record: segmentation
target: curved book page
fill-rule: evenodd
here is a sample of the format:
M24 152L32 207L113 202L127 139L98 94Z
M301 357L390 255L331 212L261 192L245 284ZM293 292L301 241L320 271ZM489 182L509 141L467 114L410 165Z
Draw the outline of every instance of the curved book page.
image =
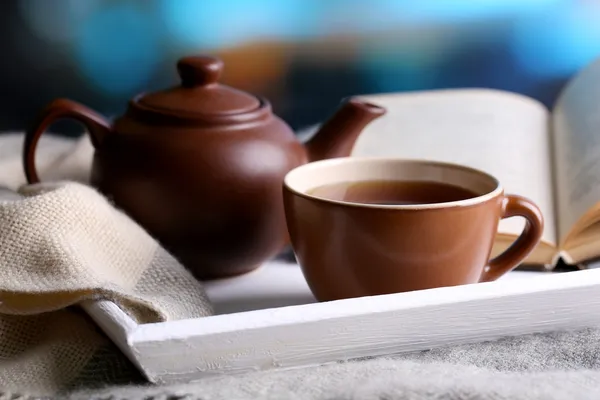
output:
M556 176L559 241L564 248L565 258L573 263L600 256L600 227L596 226L600 219L600 59L586 68L567 84L555 105L553 113L553 133L555 146Z

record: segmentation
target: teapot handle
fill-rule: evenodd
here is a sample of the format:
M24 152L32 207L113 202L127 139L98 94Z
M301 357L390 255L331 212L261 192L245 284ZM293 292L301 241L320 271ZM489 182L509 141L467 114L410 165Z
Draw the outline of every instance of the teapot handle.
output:
M48 127L57 120L65 118L72 118L82 123L86 128L90 135L93 146L97 149L102 143L107 134L111 131L111 127L108 121L102 116L88 108L76 102L66 99L56 99L49 104L41 113L31 128L26 131L25 136L23 154L23 163L27 180L30 184L40 182L35 165L35 152L38 140Z

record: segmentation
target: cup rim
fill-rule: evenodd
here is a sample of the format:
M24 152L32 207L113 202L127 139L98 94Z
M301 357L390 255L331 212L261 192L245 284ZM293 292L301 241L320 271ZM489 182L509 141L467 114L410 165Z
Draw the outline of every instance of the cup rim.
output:
M486 202L504 193L504 189L497 178L490 174L479 169L456 163L423 159L417 159L390 157L368 156L354 157L350 156L310 162L299 166L289 171L285 176L283 181L283 185L287 190L296 195L311 200L349 207L354 207L371 209L394 210L422 210L456 208L472 206ZM331 165L353 163L372 163L374 162L389 162L393 163L431 165L450 169L467 171L484 177L494 184L494 189L483 194L467 199L447 202L420 204L400 204L396 205L363 203L340 200L336 200L312 195L300 190L295 189L289 182L293 175L299 171L314 170Z

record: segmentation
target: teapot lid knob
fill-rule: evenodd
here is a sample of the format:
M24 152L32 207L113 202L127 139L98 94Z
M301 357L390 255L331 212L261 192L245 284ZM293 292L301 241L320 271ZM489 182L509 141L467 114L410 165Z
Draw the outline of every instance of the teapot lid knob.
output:
M177 63L177 69L182 84L159 91L148 93L138 97L134 102L138 108L143 108L145 112L179 117L183 120L204 120L206 124L214 123L215 118L220 121L236 115L248 114L245 118L252 118L252 113L264 106L262 100L253 95L218 82L222 72L224 63L218 58L206 55L195 55L180 58Z
M223 63L220 59L208 56L191 56L180 59L177 64L177 68L182 82L182 86L190 88L193 87L202 86L216 83L220 76L223 68Z

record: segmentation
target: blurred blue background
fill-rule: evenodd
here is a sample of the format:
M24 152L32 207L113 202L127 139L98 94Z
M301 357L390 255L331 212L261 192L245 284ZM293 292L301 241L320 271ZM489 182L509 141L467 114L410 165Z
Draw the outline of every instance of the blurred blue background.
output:
M206 53L222 57L225 63L223 82L270 98L276 112L297 129L319 121L335 108L342 97L354 94L459 87L487 87L509 90L532 96L550 107L561 88L572 75L600 55L600 2L576 0L414 0L40 0L1 1L0 10L3 60L0 73L0 129L23 129L45 103L56 97L70 97L108 115L121 113L130 97L139 92L158 89L177 84L175 62L183 55ZM71 126L65 126L64 132L71 133Z

